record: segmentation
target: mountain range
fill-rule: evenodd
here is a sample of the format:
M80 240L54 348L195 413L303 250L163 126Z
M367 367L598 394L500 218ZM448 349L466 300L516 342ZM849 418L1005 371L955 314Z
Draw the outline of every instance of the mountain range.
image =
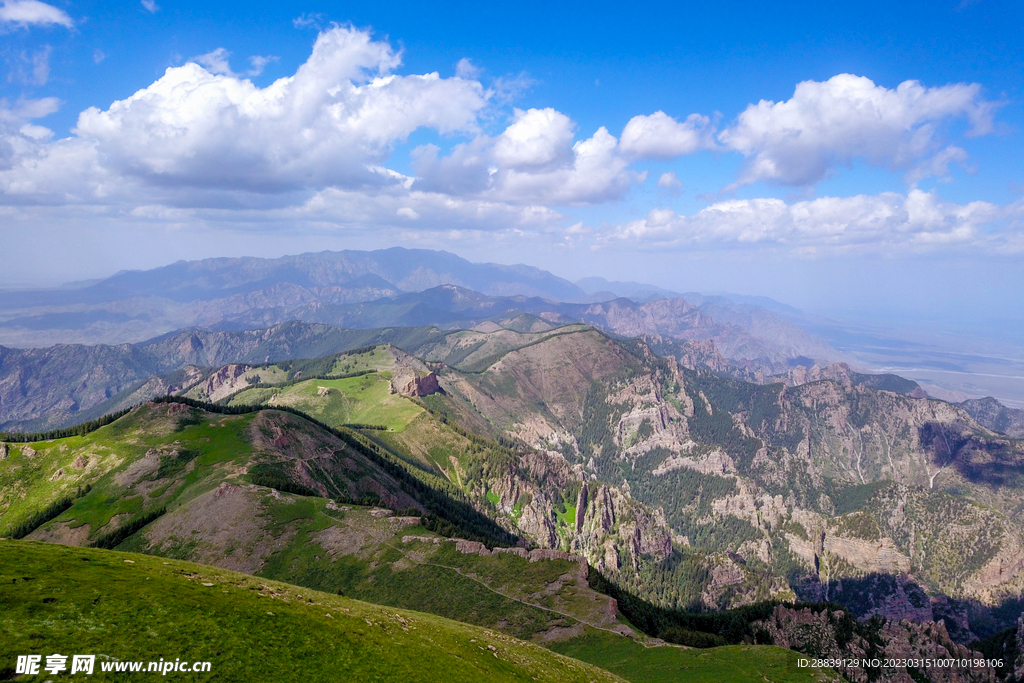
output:
M387 344L311 360L224 365L157 403L145 404L92 432L5 443L0 471L0 523L33 539L110 547L211 564L375 602L452 616L539 642L570 644L598 627L643 640L642 632L688 644L725 644L744 634L812 652L865 652L876 637L882 652L968 656L963 644L1011 628L1021 607L1021 443L991 433L954 405L893 391L840 366L798 385L748 383L658 357L643 341L617 339L584 325L524 333L460 331L436 336L419 359ZM884 632L845 637L828 608L789 612L754 605L798 600L839 600L859 618L886 617ZM750 608L739 636L699 635L664 624L692 611ZM472 586L480 583L542 610L526 611L514 601L483 610ZM565 560L592 568L596 583L567 578ZM800 635L810 626L823 630L813 645ZM846 671L849 680L873 681L869 671ZM628 622L609 612L608 590ZM517 555L530 559L531 569L511 569ZM983 680L963 671L950 680ZM441 585L451 598L433 600ZM475 542L443 539L438 531Z
M218 259L129 274L60 291L6 293L1 303L7 334L124 335L187 320L191 324L138 342L0 347L0 534L44 542L115 549L210 565L383 605L458 619L597 664L636 683L657 680L651 658L680 664L665 641L698 648L771 645L829 658L1021 656L1019 616L1024 605L1024 413L990 398L952 402L931 398L919 383L896 374L863 372L806 329L807 316L772 300L679 292L597 278L571 283L534 268L476 264L434 251L316 253L282 259ZM851 682L939 680L929 673L854 667L837 672ZM946 671L944 680L1014 680L1016 663ZM613 665L598 653L610 648L630 663Z

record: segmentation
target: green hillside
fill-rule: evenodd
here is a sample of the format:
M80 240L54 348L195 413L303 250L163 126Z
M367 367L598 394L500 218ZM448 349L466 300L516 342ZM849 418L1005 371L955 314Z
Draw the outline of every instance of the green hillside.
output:
M373 371L360 376L337 379L313 379L277 388L255 388L244 390L231 398L229 405L250 405L287 406L292 407L333 426L355 423L384 426L395 431L402 431L423 409L406 398L390 392L390 377L386 374Z
M784 683L801 681L843 681L834 671L797 667L798 653L773 646L755 645L735 645L704 649L686 649L668 646L646 647L632 640L590 630L583 637L552 644L550 649L568 656L585 661L617 674L634 683L718 683L724 681L759 681L767 683Z
M173 674L176 680L272 681L553 681L616 681L614 675L499 633L426 614L383 607L206 566L148 556L19 541L0 541L0 668L0 674L11 674L17 654L98 654L96 680L123 678L124 674L103 674L98 671L104 656L123 661L191 660L212 662L209 674Z

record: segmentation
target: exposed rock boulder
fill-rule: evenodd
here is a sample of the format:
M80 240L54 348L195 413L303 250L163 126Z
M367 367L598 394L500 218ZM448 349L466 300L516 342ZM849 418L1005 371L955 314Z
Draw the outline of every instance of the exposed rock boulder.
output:
M203 388L208 401L214 401L224 398L247 385L245 375L253 369L250 365L230 364L224 366L208 377Z
M400 379L397 377L391 382L395 392L405 396L416 397L420 397L432 394L438 392L440 388L436 374L432 371L425 375L419 375L405 376Z
M6 459L8 455L8 447L6 443L0 443L0 460Z

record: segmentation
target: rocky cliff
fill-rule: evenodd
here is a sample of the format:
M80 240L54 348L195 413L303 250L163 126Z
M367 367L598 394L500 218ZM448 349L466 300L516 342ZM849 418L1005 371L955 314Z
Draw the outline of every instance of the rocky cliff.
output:
M860 375L841 365L792 372L791 382L756 384L689 369L673 358L659 358L643 343L614 341L594 331L581 331L508 353L477 376L447 370L440 379L454 401L501 432L541 451L560 455L575 481L581 482L571 525L559 510L555 493L539 484L522 517L549 544L553 538L630 585L669 581L674 588L659 593L665 604L727 606L793 591L808 598L851 597L854 585L869 586L870 599L854 600L859 614L928 621L961 608L931 609L931 601L968 601L972 606L955 636L967 640L989 628L985 611L1024 593L1019 501L1024 448L980 426L962 407L922 397L916 386L893 377ZM907 577L894 583L868 581L872 576Z

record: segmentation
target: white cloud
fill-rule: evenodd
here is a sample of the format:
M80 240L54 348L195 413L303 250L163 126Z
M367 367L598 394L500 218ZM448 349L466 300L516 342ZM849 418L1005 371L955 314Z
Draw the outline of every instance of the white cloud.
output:
M477 112L487 103L481 84L459 79L442 79L436 74L400 76L389 73L400 64L400 58L387 43L373 41L368 33L337 26L319 35L309 59L291 77L283 78L262 89L230 73L227 50L220 48L199 58L207 68L193 62L169 70L155 83L103 111L91 107L80 114L72 143L93 148L111 173L136 177L154 185L264 192L328 186L379 185L387 180L371 168L388 158L392 146L420 127L434 128L442 133L475 129Z
M293 19L292 21L294 28L315 28L320 31L327 22L325 15L318 13L304 13L301 15Z
M262 74L267 64L277 61L278 56L264 56L256 55L249 57L250 69L242 73L236 73L231 69L229 61L231 54L226 48L220 47L208 53L194 57L191 61L197 63L213 74L227 76L234 78L243 78L257 76Z
M602 126L588 139L575 142L572 146L572 161L568 164L547 168L540 172L513 168L499 170L495 173L492 195L506 201L561 205L576 205L600 203L623 196L637 176L627 171L628 163L618 152L618 141Z
M106 59L107 55L103 51L99 49L95 49L92 56L94 63L98 65Z
M680 122L660 110L649 116L640 115L632 118L623 129L620 144L623 153L633 158L653 158L666 159L693 153L701 149L711 149L715 147L713 139L714 130L710 118L697 114L691 114L684 122Z
M107 107L83 110L71 137L59 139L33 120L57 110L56 99L0 102L0 205L49 207L53 214L125 216L140 220L206 221L210 224L316 225L367 230L552 231L570 221L555 208L616 201L648 176L630 167L637 159L672 157L714 147L712 120L695 114L680 122L661 111L631 119L619 140L603 127L577 140L578 126L568 115L552 108L516 109L504 129L485 133L480 128L494 124L497 94L476 80L471 62L459 62L456 77L396 74L402 56L385 41L374 41L368 32L335 26L319 34L309 58L295 73L260 89L245 77L259 73L275 57L251 56L249 73L234 73L227 50L220 47L166 72L151 85ZM660 210L613 230L569 235L575 240L632 240L641 245L782 245L795 249L904 247L946 243L971 244L984 238L986 221L1000 220L1000 209L981 202L962 206L941 203L934 195L914 191L907 195L831 198L788 204L772 198L718 203L691 217ZM861 134L892 130L891 96L923 111L895 118L911 122L889 137L917 152L897 157L891 145L878 163L900 166L911 182L926 175L948 176L950 164L966 164L966 152L953 145L938 146L937 124L953 116L966 117L979 135L991 127L991 109L969 85L927 90L913 84L890 92L859 78L849 87L881 96L884 123L864 125L842 107L822 104L811 117L805 87L838 88L834 79L824 84L801 84L793 101L752 106L721 136L721 143L758 160L782 158L814 139L821 143L809 149L832 165L856 154L874 158L835 131ZM423 127L456 139L444 153L439 142L417 147L411 154L415 178L388 168L394 148ZM682 187L674 172L664 172L656 181L663 197ZM794 143L779 132L791 119L806 124ZM824 122L824 110L843 114Z
M575 125L569 117L551 108L524 110L515 109L515 121L496 139L493 152L494 159L502 166L513 169L542 169L568 165L573 159L572 146L575 135Z
M414 166L418 177L413 188L484 200L524 204L579 205L597 203L620 197L641 177L628 170L629 162L619 152L617 139L601 126L590 139L574 141L575 123L562 113L549 109L516 110L514 121L497 138L479 136L470 142L457 145L448 157L439 157L439 149L431 144L413 151Z
M0 7L0 22L12 23L25 27L34 25L39 26L59 25L68 28L72 28L74 23L68 14L62 10L51 5L35 0L5 0Z
M140 0L140 4L150 13L155 13L160 10L160 6L153 0Z
M262 74L268 64L278 61L279 57L275 56L262 56L257 55L249 57L250 66L250 70L244 75L249 76L257 76Z
M474 80L478 79L482 71L479 67L472 63L472 61L468 58L461 58L456 64L455 71L457 77L469 80Z
M0 99L0 123L11 122L21 122L46 116L59 110L60 100L53 97L32 99L20 98L12 106L4 99Z
M228 61L231 53L221 46L208 53L194 57L192 61L202 66L208 71L213 74L229 76L235 76L231 69Z
M911 189L906 195L887 193L840 198L826 197L789 204L777 199L753 199L718 202L688 217L667 209L652 210L644 219L623 224L605 237L605 241L628 241L659 248L678 247L780 246L809 254L825 251L868 251L888 254L898 251L973 247L996 250L1004 247L1012 232L1005 229L1005 222L1021 212L1018 206L1002 207L980 201L962 205L943 202L932 192Z
M916 81L906 81L893 90L877 85L867 78L841 73L825 82L806 81L798 84L791 100L777 103L765 100L748 106L733 125L720 133L718 139L726 147L744 154L749 160L734 187L762 180L788 185L807 186L822 180L838 165L848 165L855 159L862 159L872 165L898 169L909 169L926 161L941 148L941 125L955 119L966 119L970 125L969 135L983 135L992 131L995 103L984 100L978 84L958 84L929 88Z
M674 172L665 172L660 175L657 185L658 188L669 190L676 190L682 188L683 183L682 183Z

